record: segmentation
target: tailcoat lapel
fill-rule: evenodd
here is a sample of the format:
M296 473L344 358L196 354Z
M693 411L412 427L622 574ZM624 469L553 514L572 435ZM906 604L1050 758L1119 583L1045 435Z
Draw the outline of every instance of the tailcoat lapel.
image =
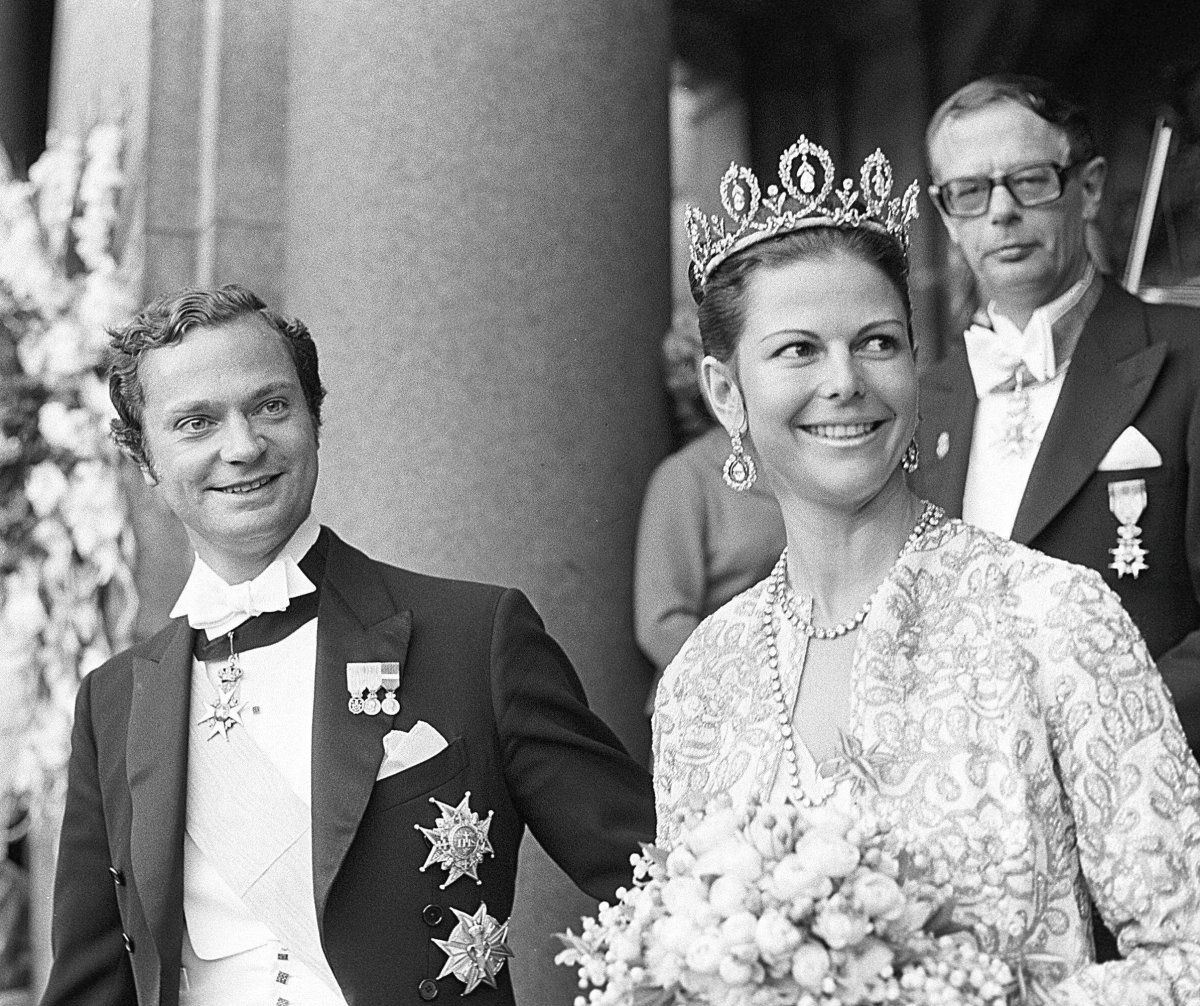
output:
M970 455L976 405L974 386L965 351L957 346L948 356L929 371L921 390L922 427L924 432L921 463L917 483L923 496L941 504L949 517L960 517ZM944 458L937 456L937 445L940 440L947 448Z
M1063 388L1032 469L1013 527L1012 539L1023 544L1029 544L1071 500L1095 472L1112 443L1139 413L1153 386L1166 355L1165 344L1150 345L1141 304L1106 280L1104 291L1084 329L1067 372Z
M395 661L404 664L411 627L411 612L397 609L375 563L331 534L318 612L317 648L312 737L312 808L314 894L318 921L323 930L324 911L331 887L359 825L384 756L383 738L393 727L393 716L349 713L345 664L351 661Z
M174 633L166 636L164 649L156 656L132 658L132 686L126 754L127 780L131 799L130 864L147 922L163 960L178 952L176 944L181 935L179 906L182 902L183 865L182 850L186 811L186 782L193 630L181 619Z

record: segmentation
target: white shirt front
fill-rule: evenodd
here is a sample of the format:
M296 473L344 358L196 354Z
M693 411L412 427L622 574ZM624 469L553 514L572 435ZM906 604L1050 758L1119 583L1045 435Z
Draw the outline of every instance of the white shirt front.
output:
M281 996L295 1006L345 1006L345 1000L293 956L282 966L278 958L281 946L273 932L252 914L188 834L184 839L184 900L185 934L180 1006L273 1006ZM317 619L313 619L279 642L240 653L240 701L244 703L239 729L244 729L306 806L311 806L311 729L314 697ZM310 518L295 533L280 557L298 561L315 542L320 527ZM205 692L216 695L217 672L225 661L205 662L193 659L193 676L199 676ZM277 981L281 969L287 972L286 991ZM306 900L315 924L315 903ZM221 744L219 735L208 743ZM205 729L192 722L191 729Z
M1095 268L1090 262L1082 278L1053 301L1036 309L1023 331L999 314L993 301L986 309L996 333L1027 344L1020 356L1025 357L1028 370L1043 379L1011 391L976 387L977 402L963 500L962 519L1004 537L1010 537L1035 461L1062 390L1070 360L1069 352L1057 355L1053 341L1056 324L1071 330L1067 343L1071 351L1099 293ZM974 346L968 332L968 357L975 380L986 367L972 360Z
M991 392L978 400L964 492L962 519L1006 538L1010 537L1045 430L1059 398L1066 374L1065 365L1052 380L1015 392ZM1010 450L1005 444L1009 434L1011 409L1023 407L1025 433L1033 442L1024 451ZM1018 404L1014 399L1025 395L1025 401Z

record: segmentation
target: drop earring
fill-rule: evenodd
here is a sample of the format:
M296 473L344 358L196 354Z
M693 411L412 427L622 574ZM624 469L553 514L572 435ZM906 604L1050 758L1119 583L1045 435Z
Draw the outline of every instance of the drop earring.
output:
M722 474L725 482L734 492L743 492L751 488L757 477L756 465L751 457L745 453L740 432L730 433L731 445L731 452L724 464Z

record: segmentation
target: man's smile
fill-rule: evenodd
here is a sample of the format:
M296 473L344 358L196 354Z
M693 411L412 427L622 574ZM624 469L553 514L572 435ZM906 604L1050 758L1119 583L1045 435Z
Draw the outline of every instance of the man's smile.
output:
M234 495L254 492L271 483L281 476L277 474L265 476L253 480L222 486L213 487L215 491Z

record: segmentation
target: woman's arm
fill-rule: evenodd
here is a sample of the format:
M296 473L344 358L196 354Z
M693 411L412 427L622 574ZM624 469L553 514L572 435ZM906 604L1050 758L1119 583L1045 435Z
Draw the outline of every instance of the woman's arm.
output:
M1137 630L1115 595L1094 571L1081 572L1065 584L1064 603L1047 614L1047 626L1059 642L1049 656L1044 698L1060 779L1074 819L1082 869L1090 892L1106 924L1116 934L1123 960L1083 968L1054 989L1056 1002L1094 1006L1125 1006L1132 1003L1189 1005L1200 1001L1200 770L1188 747L1173 704Z

